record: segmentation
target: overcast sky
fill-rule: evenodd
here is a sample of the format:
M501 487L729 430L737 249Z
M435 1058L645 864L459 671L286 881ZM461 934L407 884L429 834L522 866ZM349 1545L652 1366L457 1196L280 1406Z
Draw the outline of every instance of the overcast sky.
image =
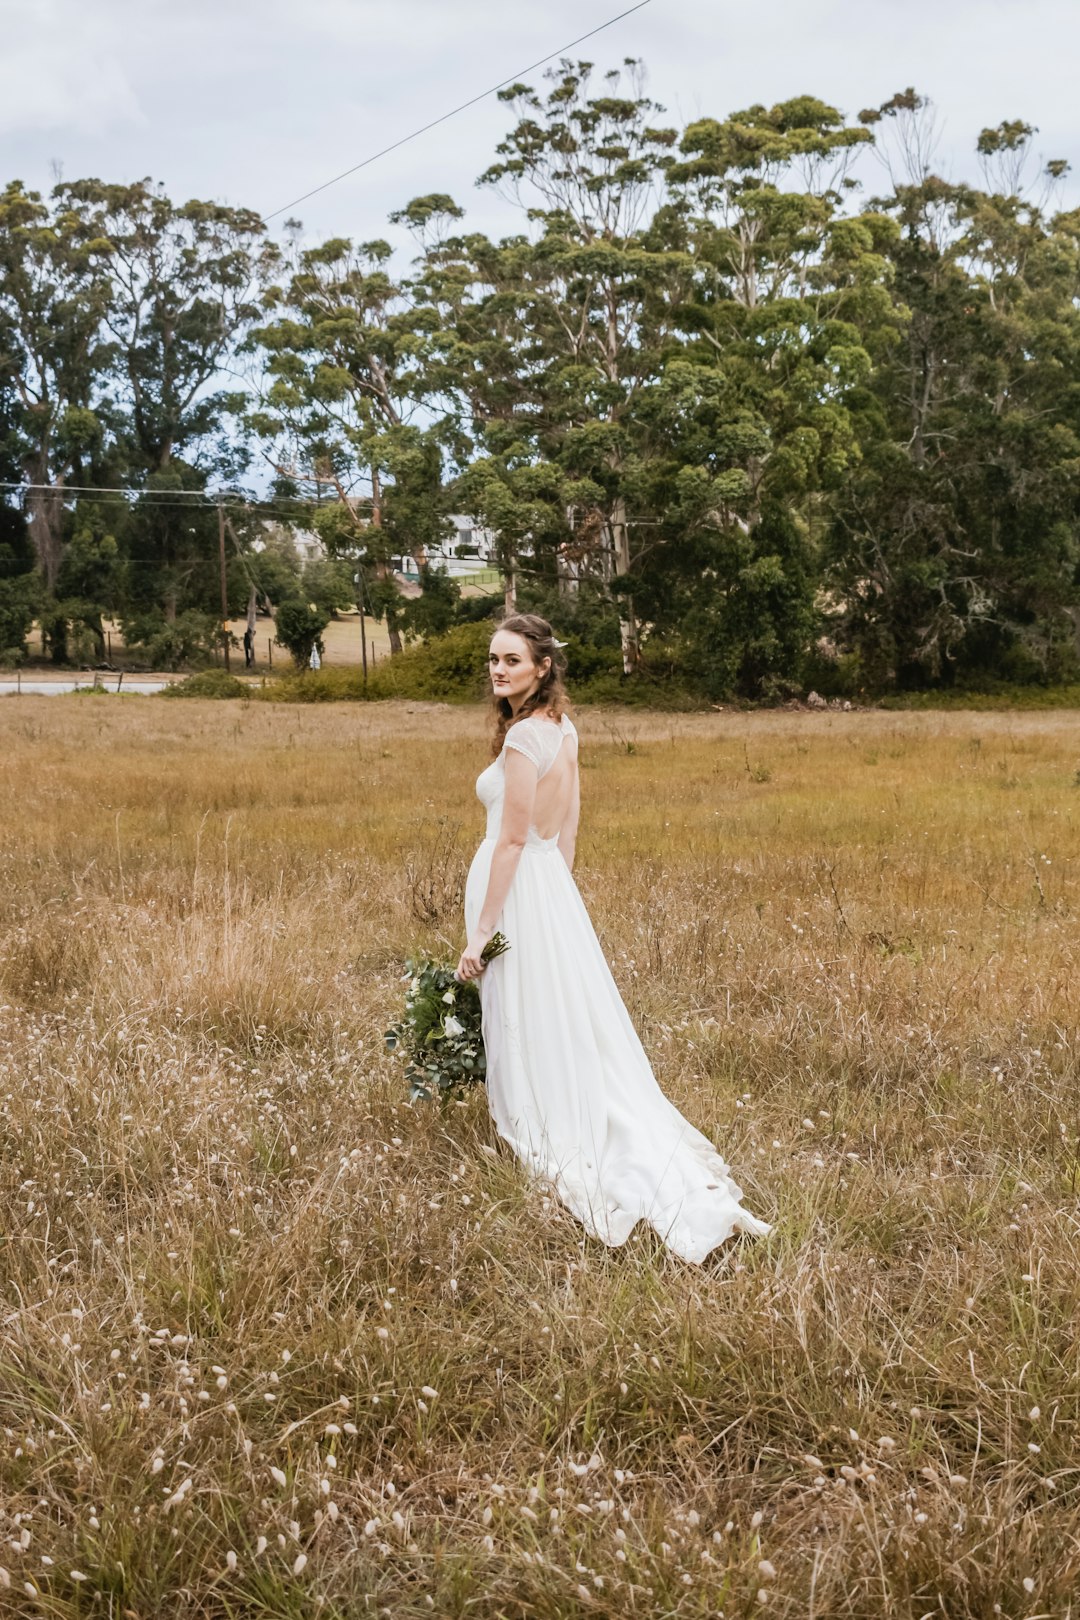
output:
M38 189L49 187L57 164L66 178L160 179L175 199L214 198L269 212L445 110L518 71L618 12L628 0L234 0L0 0L0 180L17 177ZM649 89L675 124L801 93L818 95L853 116L910 84L934 99L944 127L938 167L954 177L979 177L971 149L980 127L1018 116L1040 126L1035 145L1043 158L1065 157L1080 171L1080 0L662 0L655 0L574 51L604 70L629 55L645 59ZM468 207L472 224L493 232L516 227L507 203L473 186L507 125L507 110L493 97L299 207L306 235L387 236L386 214L417 194L443 190ZM1073 177L1063 200L1080 202L1080 176Z

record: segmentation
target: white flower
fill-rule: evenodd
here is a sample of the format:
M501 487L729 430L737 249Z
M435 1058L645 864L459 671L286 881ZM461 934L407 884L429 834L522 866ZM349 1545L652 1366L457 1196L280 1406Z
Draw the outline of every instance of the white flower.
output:
M455 1001L455 994L453 990L447 990L442 997L443 1002L449 1005L453 1005Z
M449 1015L445 1020L444 1025L444 1030L447 1036L454 1037L458 1037L464 1033L464 1026L453 1015Z

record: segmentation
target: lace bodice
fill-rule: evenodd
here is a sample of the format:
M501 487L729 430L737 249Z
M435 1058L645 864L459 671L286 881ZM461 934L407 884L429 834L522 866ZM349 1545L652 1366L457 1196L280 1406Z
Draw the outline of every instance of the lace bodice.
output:
M512 748L524 754L536 767L538 780L550 770L566 737L577 735L572 722L565 714L558 722L540 715L532 715L510 726L500 755L480 774L476 784L476 791L487 812L486 838L496 840L499 834L505 790L505 756L507 749ZM557 844L558 835L548 839L541 838L535 826L530 826L526 846L547 848Z

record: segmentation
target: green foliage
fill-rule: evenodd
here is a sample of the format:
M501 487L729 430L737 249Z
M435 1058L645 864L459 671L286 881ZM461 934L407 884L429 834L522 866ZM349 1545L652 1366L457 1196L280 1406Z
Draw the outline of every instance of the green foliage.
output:
M225 587L230 614L273 607L302 669L327 617L358 604L385 622L394 654L416 638L431 645L417 661L353 676L328 672L306 693L458 697L475 691L474 645L499 602L467 597L433 563L407 600L393 571L400 556L437 558L452 512L467 512L494 535L492 562L519 598L573 638L575 691L623 701L769 701L805 687L855 694L1074 682L1080 668L1080 210L1052 212L1063 159L1034 174L1034 126L1013 117L983 127L973 145L983 184L943 180L932 171L932 108L912 87L851 119L807 94L668 127L630 60L599 80L587 62L560 61L539 87L517 83L501 93L511 124L482 180L518 202L522 229L498 241L472 230L452 197L425 193L392 216L418 243L411 272L399 275L386 241L338 238L279 250L251 211L196 201L177 206L153 183L65 182L48 199L12 181L0 194L0 478L23 482L36 587L0 564L0 654L18 657L34 605L53 659L101 660L104 615L120 616L147 657L174 667L206 657L221 608L217 490L230 484ZM237 486L255 433L278 471L273 491L322 539L328 558L301 571L290 531L246 512ZM238 401L218 385L234 361L255 356L263 371L257 404L237 430ZM887 160L888 195L863 198L851 162L873 141ZM120 483L139 495L132 505L94 493Z
M1023 171L1033 130L1015 120L982 132L977 146L994 191L946 183L914 164L880 207L894 228L888 240L892 337L856 395L861 458L834 497L825 535L825 580L838 606L831 629L841 646L857 653L872 688L970 685L987 677L1041 681L1070 680L1078 670L1077 613L1080 603L1080 434L1065 372L1080 354L1080 220L1067 214L1048 219L1024 193ZM891 120L908 155L915 154L927 111L925 102L909 90L878 110L877 121Z
M189 609L173 620L167 620L161 613L152 612L124 619L123 627L126 646L142 653L151 668L162 668L174 671L186 666L210 662L222 639L220 623L208 615Z
M110 267L108 321L112 362L124 395L133 402L121 429L132 464L148 472L163 472L177 456L193 462L203 457L222 467L234 460L221 429L235 402L227 392L211 385L220 379L222 364L259 313L258 294L278 265L279 249L266 241L266 227L254 211L194 200L175 205L160 186L146 180L123 185L86 180L58 185L55 194L60 217L73 221L81 240L96 244Z
M13 578L0 577L0 659L6 664L20 662L26 655L26 639L38 608L39 598L39 583L34 575L24 574Z
M259 696L270 701L294 701L313 702L391 698L441 702L476 702L484 696L486 685L486 657L490 633L490 624L467 624L409 648L396 657L380 660L370 672L365 686L360 668L327 669L279 678L260 691Z
M9 449L25 481L35 487L30 497L32 539L39 568L50 590L55 587L64 549L65 507L54 490L64 483L84 484L92 479L106 434L100 416L111 354L103 321L113 292L101 245L67 212L55 209L16 180L0 194L0 384Z
M298 671L303 672L307 670L313 650L317 649L321 656L324 652L322 634L329 622L330 614L317 604L294 598L281 603L277 610L275 625L275 642L288 650Z
M794 689L803 651L814 627L813 575L803 536L788 511L778 506L766 511L754 526L746 530L733 527L715 540L712 551L717 584L688 602L683 627L710 696L727 697L734 693L757 698L776 698Z
M442 569L422 564L420 570L421 594L407 603L403 613L403 623L407 636L424 638L444 634L454 624L461 595L459 585Z
M458 982L453 966L427 958L407 961L404 1017L385 1033L387 1048L405 1057L411 1102L439 1100L444 1103L463 1096L469 1086L485 1081L486 1069L479 989L474 981ZM503 935L497 931L483 949L482 960L489 964L511 948Z
M311 560L304 568L297 590L306 600L315 604L329 618L341 611L353 609L357 602L357 587L353 579L353 570L347 561L338 557Z
M39 605L41 584L33 571L34 556L26 525L21 515L9 507L0 505L0 661L8 665L22 661L26 652L26 639Z
M394 658L380 660L364 682L360 668L336 668L283 676L250 693L258 700L276 702L322 702L394 699L422 702L475 703L487 697L486 658L492 626L490 621L459 624L445 634L412 646ZM632 677L624 676L618 647L597 647L569 636L566 650L571 698L580 702L629 704L642 707L682 709L700 708L706 700L705 692L681 650L650 643L647 663Z
M880 708L896 710L968 710L985 711L1063 709L1080 709L1080 684L1045 686L1029 684L988 683L984 687L973 689L940 689L888 694L879 699Z
M245 573L263 603L272 607L300 594L300 564L294 541L288 531L276 524L262 540L259 549L249 551L244 560Z
M341 499L333 511L315 510L315 526L328 550L360 573L365 607L386 621L393 647L399 648L403 605L390 573L389 557L437 545L446 528L441 456L435 431L413 420L430 385L420 362L421 346L410 301L386 268L392 252L387 242L335 239L300 253L292 276L266 298L268 320L253 336L263 355L268 382L264 403L251 419L255 431L301 444L320 490L333 485ZM356 502L346 498L360 477L371 484L370 501Z
M201 671L187 677L183 680L165 686L159 695L168 698L190 698L219 700L248 698L251 694L245 683L223 669L218 668Z

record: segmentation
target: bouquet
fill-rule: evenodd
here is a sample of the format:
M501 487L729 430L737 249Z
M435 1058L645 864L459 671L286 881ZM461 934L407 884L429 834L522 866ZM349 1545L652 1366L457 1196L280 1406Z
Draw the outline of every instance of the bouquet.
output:
M482 1036L480 995L475 981L459 982L452 966L426 957L407 961L404 1017L385 1033L388 1050L401 1052L407 1060L406 1076L410 1084L410 1101L461 1098L468 1086L485 1080L486 1062ZM503 934L496 932L481 952L485 965L510 948Z

